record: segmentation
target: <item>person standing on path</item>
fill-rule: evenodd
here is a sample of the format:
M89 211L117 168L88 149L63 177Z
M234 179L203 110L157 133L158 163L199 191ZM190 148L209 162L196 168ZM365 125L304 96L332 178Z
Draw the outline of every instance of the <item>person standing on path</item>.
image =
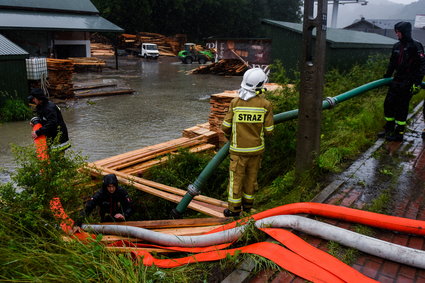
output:
M260 166L262 157L265 147L264 138L264 134L271 134L274 128L272 104L261 95L265 92L264 84L268 81L268 77L261 68L254 68L245 72L238 94L239 96L233 99L230 104L229 110L224 119L222 126L223 131L230 141L230 161L229 172L228 201L229 207L223 211L225 217L235 217L239 216L241 211L249 212L253 205L254 199L254 194L257 189L257 176Z
M425 74L425 58L423 45L419 42L413 39L411 35L412 31L412 25L408 22L399 22L393 26L399 41L393 45L392 51L388 66L383 78L389 78L395 73L384 102L384 114L386 122L383 133L378 134L379 137L384 137L389 141L403 141L403 137L405 129L408 112L409 103L413 95L419 92L422 81Z
M33 139L35 139L40 136L44 135L46 136L49 147L58 150L63 151L70 147L67 127L64 121L60 110L58 106L52 102L48 100L44 93L42 89L36 88L31 90L30 95L28 98L29 103L32 103L36 105L36 111L37 115L41 121L42 127L35 131L31 132ZM58 141L55 137L59 136Z

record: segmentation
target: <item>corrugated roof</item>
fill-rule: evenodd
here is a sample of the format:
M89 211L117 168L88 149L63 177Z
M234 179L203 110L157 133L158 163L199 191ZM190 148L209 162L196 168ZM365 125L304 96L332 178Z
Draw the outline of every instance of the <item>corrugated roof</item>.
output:
M326 40L331 43L331 47L360 47L379 48L384 46L387 47L392 45L397 42L395 39L377 34L364 32L332 28L328 28L326 34ZM302 34L303 30L303 24L269 20L265 19L261 22L279 27L285 28Z
M28 51L27 53L25 50L18 46L2 35L0 33L0 56L9 55L28 55Z
M28 11L6 10L0 10L0 29L27 30L68 30L79 31L102 32L122 32L123 29L103 18L97 15L68 14L58 13L36 12Z
M92 4L90 0L29 0L0 0L0 6L15 7L19 8L44 9L48 9L70 11L74 11L94 13L99 13L96 7Z

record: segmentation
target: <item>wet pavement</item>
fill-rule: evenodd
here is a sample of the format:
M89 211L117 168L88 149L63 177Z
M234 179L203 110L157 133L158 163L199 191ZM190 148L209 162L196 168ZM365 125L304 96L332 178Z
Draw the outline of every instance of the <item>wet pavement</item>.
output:
M366 209L373 205L374 201L386 195L387 197L382 206L385 210L385 214L419 220L425 220L425 144L420 135L425 125L420 105L415 110L410 119L409 126L403 143L389 143L380 139L343 173L338 176L320 193L311 201L342 206L358 209ZM363 274L380 282L425 282L425 270L398 263L358 251L353 258L350 265ZM412 235L374 228L370 228L372 232L368 235L382 240L420 250L425 250L425 237ZM306 282L305 280L286 271L275 272L267 270L250 279L241 277L233 282ZM328 241L295 231L295 233L315 247L329 252L329 245ZM354 230L358 225L344 221L325 219L320 218L321 221L347 229ZM346 252L348 248L343 247Z

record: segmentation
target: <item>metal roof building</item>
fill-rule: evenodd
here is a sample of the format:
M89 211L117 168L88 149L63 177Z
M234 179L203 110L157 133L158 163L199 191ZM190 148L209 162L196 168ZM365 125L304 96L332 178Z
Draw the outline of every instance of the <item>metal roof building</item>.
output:
M26 64L25 60L30 54L0 34L0 79L0 101L0 105L4 102L7 96L9 97L22 98L26 97L28 93L27 82Z
M391 51L392 46L397 40L380 35L370 33L340 29L328 28L326 34L326 69L336 68L342 70L350 69L354 64L365 62L371 54L385 54L389 56ZM301 57L303 24L269 20L265 19L261 22L267 26L267 33L268 37L272 38L272 56L273 60L279 59L287 70L299 70L299 61Z
M344 27L344 29L349 30L363 31L364 32L373 33L382 35L397 39L394 29L395 24L402 21L406 22L410 22L412 26L412 37L420 42L425 46L425 30L422 28L418 28L414 26L416 20L398 19L366 19L363 17L360 19L355 20L351 25Z
M0 33L6 36L14 42L30 53L31 56L41 56L45 57L52 56L59 58L74 57L90 57L90 32L124 32L121 28L99 16L99 12L93 4L88 0L56 1L58 0L28 0L24 1L16 0L0 0Z

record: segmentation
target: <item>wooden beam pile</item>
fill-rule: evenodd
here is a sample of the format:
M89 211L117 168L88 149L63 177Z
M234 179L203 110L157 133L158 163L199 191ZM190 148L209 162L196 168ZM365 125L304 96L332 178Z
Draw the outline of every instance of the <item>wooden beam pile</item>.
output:
M69 57L68 59L72 61L73 62L75 71L86 69L90 67L95 67L99 72L106 64L107 63L103 60L95 57Z
M193 152L197 152L215 148L215 145L207 142L210 136L199 135L191 138L184 137L155 145L146 147L108 158L94 162L94 165L124 172L127 174L137 175L141 175L148 169L161 163L166 162L168 154L176 154L180 148L187 148Z
M190 73L197 74L208 74L225 75L229 75L233 76L238 75L243 75L243 73L249 68L243 62L238 59L223 59L211 64L207 65L203 65L195 69L190 71Z
M115 174L117 177L120 183L134 187L149 194L162 198L175 203L179 203L187 192L184 190L168 186L122 172L105 167L100 166L95 163L88 163L87 168L93 176L100 176L110 174ZM223 201L201 195L197 195L188 206L189 208L213 217L223 217L223 210L227 207L227 203Z
M164 35L156 33L143 32L139 32L136 34L122 34L120 37L120 46L123 48L140 48L142 43L152 43L157 44L160 55L165 56L176 56L179 51L181 50L183 45L186 40L186 36L179 34L172 37L168 37Z
M72 78L74 70L74 65L72 60L57 59L47 58L48 78L48 87L49 95L54 97L61 98L70 98L74 97Z
M111 56L115 55L114 48L109 44L99 43L91 42L90 44L91 52L91 56Z
M209 124L211 123L207 122L205 123L196 125L196 126L189 128L185 129L182 133L183 137L192 138L196 137L201 135L206 137L206 141L211 144L218 145L219 143L217 132L211 129Z

